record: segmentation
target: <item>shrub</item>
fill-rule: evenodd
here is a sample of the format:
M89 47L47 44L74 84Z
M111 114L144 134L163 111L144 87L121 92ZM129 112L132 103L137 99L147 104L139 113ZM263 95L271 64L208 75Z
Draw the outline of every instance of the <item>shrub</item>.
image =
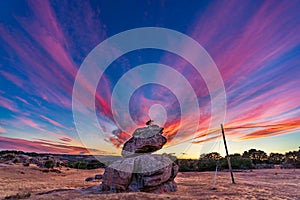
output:
M16 158L16 154L12 153L8 153L6 154L5 154L1 156L4 161L7 161L12 160Z
M199 171L214 171L216 168L217 163L220 167L221 160L222 158L219 153L215 152L211 152L213 153L203 154L200 155L199 164Z
M240 156L231 156L230 159L231 165L233 170L234 169L253 169L254 167L252 163L251 159L247 158L244 158ZM221 169L228 169L229 167L228 168L228 163L227 159L223 158L225 159L222 159L220 166Z
M88 163L84 161L78 161L80 162L75 162L73 166L75 167L73 168L82 169L87 169L87 167Z
M85 168L90 169L104 168L106 166L104 164L97 160L91 160L87 165L88 166Z
M23 193L18 193L15 195L6 196L4 199L22 199L29 198L31 195L31 193L27 192Z
M186 159L178 159L178 164L180 173L181 172L196 171L198 171L199 167L198 166L199 161L198 160Z
M45 167L49 169L49 168L53 168L55 165L55 164L54 160L47 160L44 165Z
M270 153L268 160L269 163L272 164L281 164L283 163L285 159L285 155L280 153Z
M294 167L295 168L300 168L300 146L298 151L291 151L286 153L285 156L285 160L283 164L287 166L290 165Z
M199 171L214 171L216 169L217 161L212 159L203 159L199 161Z

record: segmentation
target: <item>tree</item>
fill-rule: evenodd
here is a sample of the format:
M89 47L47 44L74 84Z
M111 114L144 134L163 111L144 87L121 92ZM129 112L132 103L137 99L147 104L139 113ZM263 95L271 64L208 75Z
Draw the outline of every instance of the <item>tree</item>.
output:
M285 154L285 162L283 163L288 164L289 164L293 166L293 167L300 168L300 149L297 151L290 151Z
M262 150L250 149L251 150L247 151L244 152L242 157L245 158L250 158L253 163L254 164L258 164L267 163L268 159L268 158L267 154L263 151Z
M232 168L235 169L252 169L253 167L253 166L252 162L250 158L244 158L239 154L235 153L237 154L230 155L230 159ZM228 164L227 159L222 159L220 163L220 169L228 169Z
M178 160L179 171L181 172L194 171L198 171L198 165L199 161L198 160L186 159L178 159L177 162Z
M216 167L218 161L219 162L222 158L219 153L215 152L211 152L213 153L203 154L200 155L199 164L199 171L214 171Z
M268 161L270 164L281 164L283 163L285 159L285 155L280 153L270 153Z
M212 153L205 154L201 154L200 156L200 160L210 159L213 160L217 161L218 160L222 159L222 155L221 157L220 154L216 152L212 152Z

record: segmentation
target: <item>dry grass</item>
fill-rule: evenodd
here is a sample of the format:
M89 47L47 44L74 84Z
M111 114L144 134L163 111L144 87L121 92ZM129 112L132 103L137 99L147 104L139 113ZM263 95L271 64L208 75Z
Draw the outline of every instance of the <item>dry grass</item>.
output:
M103 173L103 169L91 170L61 169L62 173L51 172L47 173L42 172L39 168L33 166L25 167L17 165L11 166L0 166L0 200L7 196L19 194L31 193L30 199L122 199L128 199L132 200L139 199L300 199L300 170L286 169L279 169L259 170L240 172L235 173L236 184L230 184L230 176L228 172L218 172L217 185L216 190L212 190L213 178L214 172L193 172L179 173L175 180L178 184L178 192L163 194L129 193L107 194L84 194L78 190L69 190L40 195L35 195L38 193L61 189L76 189L99 185L101 182L84 182L85 178Z

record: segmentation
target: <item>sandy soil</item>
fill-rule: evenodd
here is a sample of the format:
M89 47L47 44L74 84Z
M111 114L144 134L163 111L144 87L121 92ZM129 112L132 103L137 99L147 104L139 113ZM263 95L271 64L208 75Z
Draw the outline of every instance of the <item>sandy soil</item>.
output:
M84 182L85 178L103 173L103 169L91 170L61 169L62 173L51 172L47 173L43 172L35 166L25 167L19 165L7 166L0 165L0 200L11 195L31 193L30 199L123 199L128 199L132 200L139 199L300 199L300 169L278 169L258 170L239 172L234 173L236 184L231 184L230 175L228 172L219 172L217 178L217 188L212 190L214 172L191 172L179 173L175 180L178 185L178 191L173 193L159 194L135 193L101 194L84 193L80 188L87 188L93 186L98 186L101 182ZM52 192L40 195L37 193L43 193L54 190L60 190L65 188L65 191Z

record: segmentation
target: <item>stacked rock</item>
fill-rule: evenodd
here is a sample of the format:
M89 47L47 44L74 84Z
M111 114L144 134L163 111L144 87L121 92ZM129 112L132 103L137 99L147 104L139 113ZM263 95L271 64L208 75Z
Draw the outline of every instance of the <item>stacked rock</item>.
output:
M148 122L148 126L143 128L139 128L134 131L133 135L123 146L122 155L122 159L118 160L114 162L106 168L103 176L102 187L102 191L121 192L150 192L154 193L171 192L177 190L177 186L174 180L178 172L178 166L165 155L150 154L162 148L167 141L167 139L162 135L163 131L163 128Z

